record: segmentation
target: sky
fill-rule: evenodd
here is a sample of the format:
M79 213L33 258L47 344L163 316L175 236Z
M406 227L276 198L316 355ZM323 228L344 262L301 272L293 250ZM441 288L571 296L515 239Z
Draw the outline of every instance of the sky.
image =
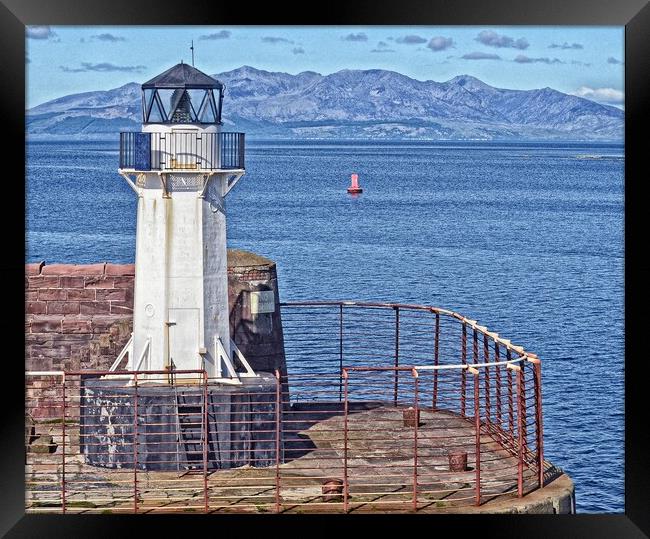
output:
M246 26L27 26L26 31L26 104L29 108L58 97L80 92L112 89L130 82L144 82L182 60L191 64L190 43L194 41L195 66L210 75L247 65L260 69L296 74L303 71L314 71L326 75L344 69L382 69L393 70L418 80L446 81L458 75L469 74L494 87L527 90L547 87L622 108L624 87L624 27L568 26Z

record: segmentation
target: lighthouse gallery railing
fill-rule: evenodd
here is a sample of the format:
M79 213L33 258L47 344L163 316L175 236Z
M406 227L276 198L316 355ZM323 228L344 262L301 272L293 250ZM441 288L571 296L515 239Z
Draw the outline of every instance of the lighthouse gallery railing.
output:
M414 305L341 302L282 303L282 320L288 373L275 372L274 401L264 421L244 413L221 430L240 440L252 428L263 434L274 449L275 464L257 468L255 447L224 449L226 457L237 463L246 458L254 473L238 467L215 470L207 464L217 438L215 424L226 420L212 415L196 424L204 431L194 473L151 472L139 467L150 452L161 453L159 435L145 435L143 426L155 423L162 429L177 430L175 422L167 425L157 411L142 405L133 416L111 425L115 429L126 429L138 442L126 438L124 450L133 453L133 464L112 470L86 464L82 448L90 445L79 425L86 403L80 391L81 378L110 374L106 371L30 373L27 377L27 410L35 419L35 432L26 430L26 445L34 446L34 438L52 437L44 452L27 452L27 510L44 512L324 511L440 510L480 505L491 500L521 496L539 487L556 472L543 459L541 360L475 322L448 310ZM207 417L207 388L210 381L203 371L196 371L197 405ZM245 397L251 404L268 402L269 394L253 388ZM158 377L173 384L169 373L148 371L136 374L136 379ZM340 493L321 494L322 483L341 483ZM465 458L465 467L451 470L451 456Z
M207 132L183 131L162 133L120 132L120 143L119 165L121 169L144 171L153 170L157 171L228 170L245 169L245 133L235 132L205 133Z

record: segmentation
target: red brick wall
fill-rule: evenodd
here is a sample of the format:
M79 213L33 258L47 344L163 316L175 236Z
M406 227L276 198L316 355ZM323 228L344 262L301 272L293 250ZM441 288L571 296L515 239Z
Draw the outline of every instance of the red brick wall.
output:
M134 265L102 264L82 265L50 264L27 264L25 280L26 306L25 330L26 336L26 370L61 370L104 369L110 366L130 337L132 322L134 274Z

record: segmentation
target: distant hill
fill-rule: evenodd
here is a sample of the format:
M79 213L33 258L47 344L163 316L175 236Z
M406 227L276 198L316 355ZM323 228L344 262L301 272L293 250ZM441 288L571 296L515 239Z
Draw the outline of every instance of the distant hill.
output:
M270 138L323 138L485 140L526 139L623 141L624 114L622 110L547 88L526 91L494 88L469 75L457 76L446 82L419 81L389 70L343 70L326 76L309 71L294 75L243 67L213 76L226 84L223 118L225 129L245 131L248 136ZM141 121L140 83L130 83L115 89L68 95L42 104L27 111L27 134L33 136L54 136L88 138L115 136L118 131L139 130Z

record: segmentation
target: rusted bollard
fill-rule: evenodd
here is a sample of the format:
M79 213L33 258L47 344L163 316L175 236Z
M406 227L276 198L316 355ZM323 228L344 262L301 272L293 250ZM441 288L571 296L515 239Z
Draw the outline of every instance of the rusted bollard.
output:
M467 456L468 456L466 451L454 451L448 453L449 465L449 470L454 472L458 472L467 471Z
M420 424L420 410L410 407L403 411L403 423L405 427L414 427Z
M328 502L337 501L342 501L343 497L343 480L339 479L327 479L322 486L323 501Z

